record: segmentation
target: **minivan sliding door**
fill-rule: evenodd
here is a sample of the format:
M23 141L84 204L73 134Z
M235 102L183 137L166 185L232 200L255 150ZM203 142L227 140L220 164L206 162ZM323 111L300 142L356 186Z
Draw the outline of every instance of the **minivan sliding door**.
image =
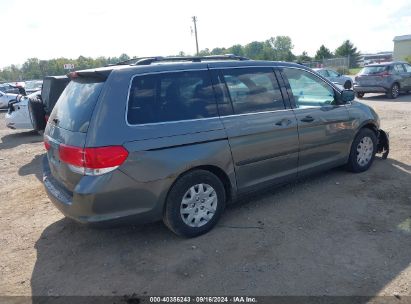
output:
M272 67L259 67L257 68L242 68L212 69L213 83L218 101L218 106L220 117L224 125L230 145L236 173L238 190L249 190L254 186L270 182L281 182L289 178L296 177L298 161L298 143L297 122L293 111L285 106L282 94Z

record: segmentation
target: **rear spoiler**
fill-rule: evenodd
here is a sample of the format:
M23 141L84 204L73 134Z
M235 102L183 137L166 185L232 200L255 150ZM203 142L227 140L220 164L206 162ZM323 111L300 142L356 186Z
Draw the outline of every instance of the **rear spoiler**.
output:
M101 70L92 70L74 71L67 74L67 77L71 80L82 78L93 78L100 81L105 81L108 77L112 71L112 69L105 69Z

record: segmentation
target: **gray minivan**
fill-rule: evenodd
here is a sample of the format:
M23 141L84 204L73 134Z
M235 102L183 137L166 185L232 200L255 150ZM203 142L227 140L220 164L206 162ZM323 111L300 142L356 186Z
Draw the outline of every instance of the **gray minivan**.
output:
M178 235L193 237L207 232L216 224L227 202L235 201L238 196L267 186L285 183L307 174L343 165L353 172L362 172L370 167L377 152L388 154L388 138L384 131L379 129L379 118L372 108L355 101L353 90L341 90L308 68L301 65L282 62L256 61L230 55L205 57L157 57L141 59L130 65L120 65L69 73L71 81L63 92L51 114L44 135L44 142L47 152L44 164L44 185L50 199L63 214L82 223L102 223L125 220L142 223L163 219L165 224Z

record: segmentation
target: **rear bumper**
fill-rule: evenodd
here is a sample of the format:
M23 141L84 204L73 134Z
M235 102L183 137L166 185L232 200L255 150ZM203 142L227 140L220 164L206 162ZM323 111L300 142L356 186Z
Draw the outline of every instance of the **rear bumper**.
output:
M144 185L139 184L123 173L117 170L107 174L99 176L84 176L72 193L66 189L52 176L46 155L43 159L43 183L48 196L53 204L67 217L84 224L98 224L131 223L139 224L157 221L162 218L163 204L165 197L159 189L164 185L159 181Z
M354 85L353 89L354 89L355 92L362 93L386 93L389 89L386 88L381 86L364 86Z

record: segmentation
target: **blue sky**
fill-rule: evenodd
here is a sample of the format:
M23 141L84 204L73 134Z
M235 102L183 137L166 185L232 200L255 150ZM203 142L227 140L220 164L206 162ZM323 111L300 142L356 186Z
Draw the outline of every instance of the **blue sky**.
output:
M96 57L101 56L117 56L123 53L140 56L176 54L180 51L193 54L195 50L194 38L191 33L191 16L196 15L198 20L199 44L200 48L228 47L236 43L245 44L252 41L263 41L272 36L287 35L291 37L294 45L293 52L298 55L306 50L312 56L322 43L332 50L348 38L363 52L389 51L393 49L393 36L411 34L411 0L323 0L301 1L294 0L216 1L162 0L138 1L120 0L116 1L78 0L65 1L47 0L0 0L0 22L3 34L0 46L0 68L12 64L22 64L27 58L34 57L45 59L60 57L76 58L80 55Z

